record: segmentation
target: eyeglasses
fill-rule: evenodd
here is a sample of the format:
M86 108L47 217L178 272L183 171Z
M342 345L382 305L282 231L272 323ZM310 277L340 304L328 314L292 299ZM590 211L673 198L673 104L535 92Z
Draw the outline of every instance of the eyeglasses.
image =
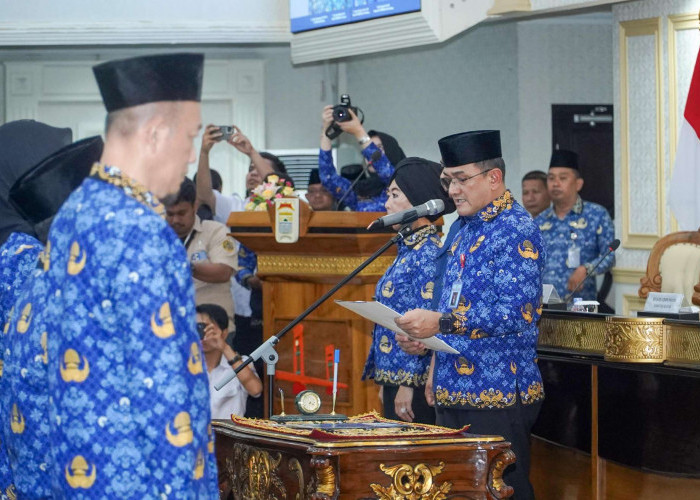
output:
M471 179L487 173L493 169L493 167L468 177L464 178L451 177L447 176L441 175L440 182L444 190L448 191L452 183L462 186Z

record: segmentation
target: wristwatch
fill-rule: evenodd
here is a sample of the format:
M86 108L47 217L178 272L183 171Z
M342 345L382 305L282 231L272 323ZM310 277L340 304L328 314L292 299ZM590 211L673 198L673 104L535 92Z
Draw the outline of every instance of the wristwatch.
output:
M439 327L440 333L444 334L448 334L453 333L453 319L451 313L443 313L440 318L439 323Z

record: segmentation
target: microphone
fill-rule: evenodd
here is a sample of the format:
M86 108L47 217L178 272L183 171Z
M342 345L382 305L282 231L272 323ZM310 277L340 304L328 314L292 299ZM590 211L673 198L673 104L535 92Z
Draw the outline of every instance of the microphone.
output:
M364 166L362 171L352 183L342 196L338 201L337 206L338 211L342 205L342 202L346 197L353 189L359 180L364 177L364 178L368 177L368 170L370 166L373 166L373 163L377 161L383 154L381 150L376 150L371 156L369 161Z
M392 214L381 217L375 220L367 229L378 229L397 224L403 224L410 223L422 217L428 216L439 215L444 211L445 207L444 201L440 199L433 199L423 204Z
M569 303L573 296L580 288L583 284L593 273L602 262L602 261L606 259L609 254L613 252L619 247L620 243L620 239L615 239L609 246L604 255L600 259L586 274L586 275L569 294L565 296L564 301L565 305Z

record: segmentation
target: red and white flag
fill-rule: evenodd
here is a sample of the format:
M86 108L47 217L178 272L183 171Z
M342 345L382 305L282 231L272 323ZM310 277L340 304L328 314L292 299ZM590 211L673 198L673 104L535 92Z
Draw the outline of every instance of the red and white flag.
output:
M681 230L698 230L700 226L700 54L699 52L691 81L684 114L684 119L681 126L674 167L669 193L669 204Z

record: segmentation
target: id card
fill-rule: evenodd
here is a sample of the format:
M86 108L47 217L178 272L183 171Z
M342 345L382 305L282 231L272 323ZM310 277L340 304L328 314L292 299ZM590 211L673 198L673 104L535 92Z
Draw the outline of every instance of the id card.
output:
M451 290L450 299L448 306L450 309L454 309L458 307L462 289L462 284L461 280L457 280L452 286Z
M207 252L202 250L191 255L190 261L193 262L202 261L207 260Z
M567 259L566 263L568 268L573 269L580 267L580 254L581 250L579 246L575 246L568 249Z

